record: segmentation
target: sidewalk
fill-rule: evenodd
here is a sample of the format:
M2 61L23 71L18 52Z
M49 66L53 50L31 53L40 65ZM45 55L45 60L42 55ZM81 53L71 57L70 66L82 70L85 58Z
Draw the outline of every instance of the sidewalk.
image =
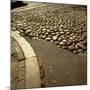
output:
M31 40L31 42L30 43L34 50L36 54L39 61L43 67L45 71L45 75L46 83L45 81L46 87L58 86L73 85L81 85L86 84L86 80L87 82L86 77L87 77L86 72L87 71L86 66L87 68L86 64L87 62L86 58L87 60L86 56L83 56L75 55L72 53L66 50L62 49L58 49L55 44L48 42L47 42L43 40L38 41L36 40Z

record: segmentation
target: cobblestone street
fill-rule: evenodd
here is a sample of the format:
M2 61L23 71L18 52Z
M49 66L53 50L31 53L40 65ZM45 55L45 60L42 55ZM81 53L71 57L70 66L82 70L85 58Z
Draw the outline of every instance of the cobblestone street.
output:
M26 80L25 76L26 76L25 70L26 71L28 71L27 66L25 59L24 52L18 45L14 39L11 42L11 68L12 75L11 80L12 89L19 88L31 88L36 86L37 87L46 87L72 85L82 85L87 83L86 76L86 72L87 72L86 68L87 58L87 8L86 6L74 5L56 4L46 3L29 2L27 6L23 7L19 7L11 10L11 32L15 32L26 40L33 49L36 55L37 59L35 62L37 61L37 65L35 65L35 67L39 68L39 75L38 72L38 68L37 70L37 77L36 82L39 82L37 86L37 84L33 84L31 85L33 86L29 86L30 80L27 87L25 86ZM31 79L32 84L33 83L34 82L35 81ZM24 63L21 66L20 63ZM14 83L18 83L18 85L16 84L12 84ZM38 78L38 74L39 76L41 78ZM32 68L28 66L30 70L30 68ZM35 68L31 69L31 70L35 70L33 69ZM19 77L21 78L19 81ZM29 50L30 49L26 50L29 51ZM19 67L20 64L20 69ZM31 75L29 72L28 73Z
M87 22L86 13L86 8L83 6L61 5L57 4L51 4L53 5L49 5L37 8L32 9L24 10L20 12L16 12L12 13L12 20L11 18L12 26L12 30L16 30L20 32L21 36L22 34L28 37L30 37L30 39L35 39L39 40L43 39L54 43L58 46L56 47L67 49L72 52L76 54L79 54L86 53L87 35L86 36L87 29L86 31L87 27L86 22Z

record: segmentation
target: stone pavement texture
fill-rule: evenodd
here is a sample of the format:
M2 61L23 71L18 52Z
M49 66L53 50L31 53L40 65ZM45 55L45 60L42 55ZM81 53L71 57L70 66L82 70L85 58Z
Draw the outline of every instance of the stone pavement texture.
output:
M12 10L11 15L12 13L11 22L11 30L15 32L17 31L18 33L18 35L20 35L26 39L33 48L37 57L39 66L41 83L41 87L63 86L68 85L82 85L87 83L87 55L87 22L87 10L86 12L87 7L85 6L70 5L60 4L53 4L47 5L44 3L47 6L42 6L42 4L37 3L33 4L32 2L32 5L28 7L24 7L19 10L19 8L15 10ZM15 60L19 57L17 55ZM41 7L39 7L37 6L41 5ZM37 7L35 7L36 4ZM27 64L28 65L32 63ZM27 72L30 73L30 71ZM33 64L33 59L32 62Z
M86 54L87 52L87 9L86 11L87 7L85 6L72 5L58 4L50 4L52 5L48 5L41 7L33 8L26 10L25 10L18 12L12 12L12 17L11 19L12 25L11 29L14 31L19 31L20 34L29 37L31 39L45 40L51 42L55 43L59 49L60 48L66 49L68 50L75 54ZM38 3L37 4L38 6Z

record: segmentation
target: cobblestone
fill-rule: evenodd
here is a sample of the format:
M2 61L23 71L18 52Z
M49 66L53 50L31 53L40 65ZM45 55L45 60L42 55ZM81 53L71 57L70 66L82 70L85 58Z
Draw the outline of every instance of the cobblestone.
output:
M52 38L54 40L56 40L60 42L58 43L62 43L61 39L66 40L66 43L68 44L62 44L66 47L70 47L72 43L75 43L76 46L78 43L79 42L86 42L87 38L87 31L86 29L87 27L86 8L82 6L69 5L55 4L51 4L53 5L49 5L37 8L25 10L25 11L16 12L12 12L12 20L11 18L12 24L12 31L14 27L17 30L21 28L23 34L31 39L44 39L48 41L52 41L49 39ZM83 54L87 49L86 48L87 44L82 43L82 46L80 43L78 48L77 49L74 45L75 49L74 47L73 51L71 50L72 53L74 50L78 52L79 54L78 49L84 49L84 50ZM58 46L61 48L63 48L63 46ZM69 48L65 48L68 49L69 51ZM21 32L20 29L19 31ZM19 26L18 24L19 22ZM54 43L56 42L52 42ZM58 45L57 43L56 45Z

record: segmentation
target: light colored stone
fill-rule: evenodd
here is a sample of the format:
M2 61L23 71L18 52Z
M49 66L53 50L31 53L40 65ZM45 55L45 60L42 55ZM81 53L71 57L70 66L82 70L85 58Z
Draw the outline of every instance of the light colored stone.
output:
M65 43L63 42L58 43L61 45L65 45Z
M53 38L52 36L53 40L57 40L57 37L59 36L53 36Z
M29 29L25 31L25 34L27 34L31 32L31 30Z
M41 37L44 39L47 37L44 35Z
M28 59L26 59L26 83L25 87L28 88L30 88L41 87L40 73L39 68L37 62L38 64L36 57L32 57Z
M51 39L52 38L49 37L45 38L47 41L50 41Z
M59 33L64 34L64 32L62 31Z

